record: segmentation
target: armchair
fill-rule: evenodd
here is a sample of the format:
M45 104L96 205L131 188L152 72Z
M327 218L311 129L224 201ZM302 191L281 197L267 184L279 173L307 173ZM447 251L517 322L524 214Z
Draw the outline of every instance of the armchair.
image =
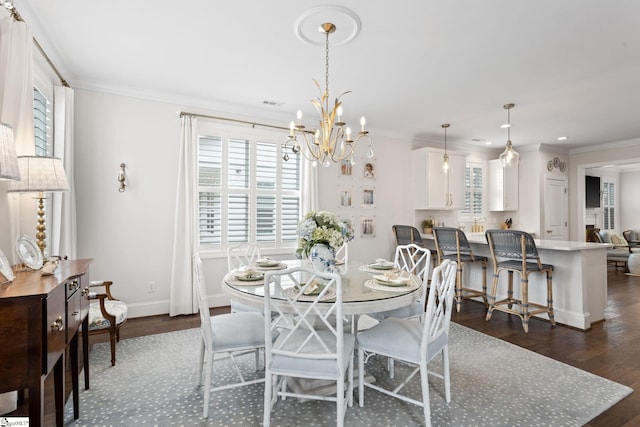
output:
M127 304L113 297L111 293L111 287L114 283L110 281L91 281L89 288L104 287L104 293L91 292L89 295L91 300L89 312L89 334L92 335L96 334L109 333L110 338L111 360L112 367L116 364L116 342L119 342L119 331L122 325L126 324L128 308Z

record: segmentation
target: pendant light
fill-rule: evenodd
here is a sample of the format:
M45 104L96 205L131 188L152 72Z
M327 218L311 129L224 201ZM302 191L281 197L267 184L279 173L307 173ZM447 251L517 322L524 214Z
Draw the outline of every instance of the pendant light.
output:
M441 127L444 128L445 144L445 151L443 156L442 171L444 174L448 174L450 169L449 158L448 154L447 153L447 128L451 125L447 124L442 124Z
M519 154L513 149L512 142L510 138L510 126L511 128L510 119L510 109L516 105L512 103L504 104L503 108L507 110L508 114L508 121L506 126L508 130L508 138L506 143L506 147L504 152L500 154L499 159L503 167L510 167L518 164L519 160Z

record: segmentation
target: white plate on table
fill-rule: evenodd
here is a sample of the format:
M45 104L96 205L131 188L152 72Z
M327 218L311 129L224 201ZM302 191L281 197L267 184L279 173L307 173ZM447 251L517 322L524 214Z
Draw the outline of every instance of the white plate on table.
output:
M372 277L380 284L387 286L397 287L402 286L406 286L410 279L410 277L399 277L401 276L391 278L384 275L373 275Z
M269 268L276 267L281 265L280 261L269 258L265 258L261 259L257 259L255 263L257 267L265 268Z
M20 259L29 269L38 270L43 266L43 255L35 240L31 237L27 235L23 235L17 239L17 252Z

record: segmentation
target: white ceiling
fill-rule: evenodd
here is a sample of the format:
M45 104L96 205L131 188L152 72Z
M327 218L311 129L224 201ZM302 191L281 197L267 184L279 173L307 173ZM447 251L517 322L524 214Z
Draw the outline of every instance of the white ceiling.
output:
M331 48L330 83L331 98L350 90L344 97L345 118L355 126L363 113L374 138L389 135L410 139L415 144L443 140L442 123L450 123L448 143L485 146L473 139L492 141L495 149L503 147L507 134L499 125L506 122L505 102L517 104L511 112L511 138L517 151L526 145L549 144L564 150L590 145L640 138L640 0L447 0L404 0L396 2L353 0L343 3L361 19L361 30L352 42ZM172 102L202 111L222 112L286 126L300 107L312 125L316 116L309 100L318 94L312 78L324 83L324 48L305 44L295 36L294 23L305 11L326 3L294 0L173 1L163 0L114 0L101 2L82 0L14 0L15 5L51 59L72 87L102 90ZM569 136L567 141L557 142L558 136ZM263 101L276 102L276 106L264 105Z

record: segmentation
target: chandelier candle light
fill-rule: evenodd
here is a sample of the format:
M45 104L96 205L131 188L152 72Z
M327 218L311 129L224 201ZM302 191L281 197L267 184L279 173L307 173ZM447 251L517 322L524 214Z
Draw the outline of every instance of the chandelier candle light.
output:
M512 142L510 138L510 109L516 105L512 103L504 104L503 108L507 110L508 114L508 120L507 124L502 126L507 128L508 132L508 139L506 143L506 147L504 152L500 154L499 159L503 167L510 167L518 164L519 158L519 154L514 150L512 146Z
M320 92L320 97L312 99L312 103L320 114L319 128L314 130L306 130L302 122L302 111L297 111L297 122L291 121L289 127L290 131L287 142L284 144L284 148L290 148L291 152L295 154L300 153L315 164L319 161L323 166L328 167L332 162L337 163L348 160L355 164L353 157L356 146L360 139L364 137L368 139L369 143L368 157L372 158L374 154L372 148L372 140L365 128L366 120L362 116L360 120L361 129L354 141L351 130L342 119L343 111L341 97L350 91L345 92L335 99L335 103L331 109L329 105L329 35L336 31L336 26L331 23L323 23L318 29L326 35L325 52L325 91L322 90L317 80L313 79ZM298 135L304 139L304 147L298 141ZM286 162L289 156L286 152L283 157Z

